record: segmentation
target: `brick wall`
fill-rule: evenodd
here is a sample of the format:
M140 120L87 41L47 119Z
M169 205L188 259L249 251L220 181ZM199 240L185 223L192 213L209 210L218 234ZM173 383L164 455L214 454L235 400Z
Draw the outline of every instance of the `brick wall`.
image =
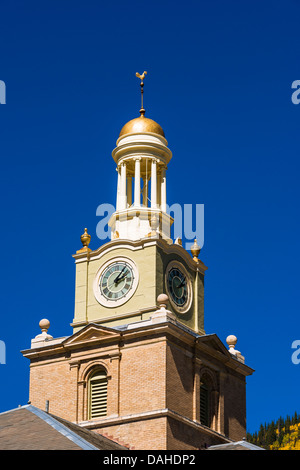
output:
M166 434L167 426L167 418L163 417L162 418L150 419L128 423L121 425L102 427L97 428L95 431L106 436L109 438L129 447L138 450L167 450L167 444Z
M99 335L99 341L81 340L77 349L72 343L72 348L55 354L50 349L48 355L39 355L32 361L30 371L30 400L33 405L45 410L45 400L50 402L50 413L83 425L91 424L95 431L108 434L139 449L196 449L222 442L222 437L200 426L200 417L199 402L201 371L211 372L216 402L213 430L238 441L245 436L245 377L228 368L213 355L209 364L208 348L205 356L194 348L194 337L188 345L187 335L173 337L168 328L160 331L159 325L148 331L128 332L121 337L117 336L110 341ZM88 424L88 378L96 366L106 369L108 380L108 399L107 416Z
M234 440L240 440L246 437L246 393L245 380L228 374L224 374L223 379L224 407L224 432Z
M191 353L184 347L181 347L177 344L169 342L167 349L167 364L166 368L167 378L167 408L191 419L193 419L193 408L194 372L194 367Z
M45 404L46 400L49 400L49 412L74 422L76 418L75 409L76 411L76 376L74 376L74 371L70 369L68 362L61 360L63 361L44 362L39 365L35 364L30 367L30 393L29 397L31 404L43 410L45 409Z

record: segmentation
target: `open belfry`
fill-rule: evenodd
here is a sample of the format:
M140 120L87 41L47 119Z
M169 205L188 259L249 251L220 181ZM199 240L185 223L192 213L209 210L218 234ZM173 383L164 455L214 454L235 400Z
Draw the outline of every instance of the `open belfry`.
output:
M82 246L73 256L76 270L75 303L72 336L54 338L49 332L50 321L43 319L40 323L41 332L31 342L31 348L21 352L30 360L30 404L43 410L47 401L51 414L124 443L135 450L195 450L242 440L246 435L246 377L254 372L245 363L244 357L235 349L236 337L229 334L226 347L216 334L206 333L204 329L204 279L207 268L199 258L200 250L196 240L189 253L178 238L175 242L170 237L173 220L167 212L167 194L166 175L172 156L162 126L147 117L143 106L144 74L136 74L140 80L142 104L139 117L127 122L121 130L112 156L116 164L117 178L116 209L109 222L111 229L111 240L94 250L90 248L91 238L86 228L81 238Z

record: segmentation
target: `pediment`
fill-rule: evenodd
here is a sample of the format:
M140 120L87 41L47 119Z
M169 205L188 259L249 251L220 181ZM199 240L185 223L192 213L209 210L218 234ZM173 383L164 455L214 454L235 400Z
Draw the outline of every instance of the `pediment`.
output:
M224 356L224 358L231 358L231 355L228 350L216 334L210 334L208 335L204 335L199 337L198 340L198 344L200 344L204 346L208 351L209 349L211 353L214 352L220 355L220 354Z
M96 324L89 324L77 332L70 336L63 342L64 346L69 347L74 345L78 346L84 344L86 345L89 344L97 343L111 339L119 339L120 335L119 331L111 328L100 326Z
M244 357L242 361L236 356L232 354L229 351L216 334L210 334L208 335L204 335L199 337L197 341L199 346L205 354L209 355L222 362L228 366L241 373L246 376L250 375L255 371L244 363Z

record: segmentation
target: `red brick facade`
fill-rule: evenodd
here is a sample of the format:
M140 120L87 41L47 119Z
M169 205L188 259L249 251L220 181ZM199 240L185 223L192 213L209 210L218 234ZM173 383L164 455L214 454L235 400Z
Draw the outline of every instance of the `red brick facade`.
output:
M44 409L45 400L49 400L51 413L124 442L135 449L160 450L192 450L245 437L246 431L245 378L253 370L232 357L216 335L199 336L186 328L172 322L153 323L149 321L145 327L141 321L129 329L118 330L90 324L70 337L55 344L50 341L41 347L22 352L31 360L30 373L30 400L32 405ZM107 371L107 415L90 421L88 412L89 402L89 377L96 367ZM200 384L204 377L210 382L210 428L200 423Z

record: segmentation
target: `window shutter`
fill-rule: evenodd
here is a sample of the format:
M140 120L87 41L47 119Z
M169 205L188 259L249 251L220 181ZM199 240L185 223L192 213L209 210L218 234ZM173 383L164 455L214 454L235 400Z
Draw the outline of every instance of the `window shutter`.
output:
M208 387L204 384L202 384L200 388L200 420L201 424L208 426L210 425L209 420L209 391Z
M97 418L97 417L106 416L107 412L107 377L105 371L99 371L93 375L90 380L90 419Z

